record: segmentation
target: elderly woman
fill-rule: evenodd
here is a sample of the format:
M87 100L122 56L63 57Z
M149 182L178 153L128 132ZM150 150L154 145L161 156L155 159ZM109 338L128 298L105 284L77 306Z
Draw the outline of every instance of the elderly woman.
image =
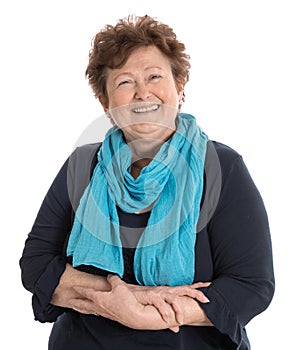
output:
M194 116L180 112L190 68L189 58L171 28L148 16L120 20L116 26L108 25L95 36L86 73L93 90L113 124L102 143L90 144L77 148L65 163L55 179L44 200L31 231L28 236L20 263L24 287L33 293L32 304L36 320L54 323L49 342L49 350L100 349L198 349L251 349L244 327L253 317L267 308L273 296L274 286L270 233L266 214L262 199L238 153L221 143L210 141L207 136L197 125Z

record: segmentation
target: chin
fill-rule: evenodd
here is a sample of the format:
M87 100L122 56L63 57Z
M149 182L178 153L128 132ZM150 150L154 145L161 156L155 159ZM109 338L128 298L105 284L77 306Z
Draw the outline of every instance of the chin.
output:
M147 123L137 124L134 128L131 127L130 129L124 128L124 132L127 140L131 140L130 141L139 139L151 141L156 140L160 141L161 140L166 140L173 134L175 130L170 128L158 125L154 125Z

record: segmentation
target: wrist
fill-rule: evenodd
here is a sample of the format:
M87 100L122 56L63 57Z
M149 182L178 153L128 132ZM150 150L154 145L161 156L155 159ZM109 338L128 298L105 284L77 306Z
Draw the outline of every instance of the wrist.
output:
M184 304L184 325L199 326L213 326L213 325L209 319L208 319L206 314L197 301L191 298L186 297L182 297L182 301Z
M66 269L60 280L60 285L64 285L69 288L72 288L76 286L87 288L91 288L100 291L110 291L111 287L106 278L106 277L95 275L80 271L74 268L69 264L67 264Z

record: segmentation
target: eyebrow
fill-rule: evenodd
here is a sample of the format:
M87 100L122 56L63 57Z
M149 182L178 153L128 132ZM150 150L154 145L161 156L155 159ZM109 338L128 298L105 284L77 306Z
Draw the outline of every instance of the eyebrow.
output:
M151 69L157 69L162 70L164 69L158 66L148 66L150 67L146 67L145 70L145 71Z

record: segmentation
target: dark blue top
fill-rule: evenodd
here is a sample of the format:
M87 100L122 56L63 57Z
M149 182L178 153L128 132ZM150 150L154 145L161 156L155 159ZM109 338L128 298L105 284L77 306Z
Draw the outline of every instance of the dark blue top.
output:
M199 225L195 250L195 281L213 281L209 288L201 288L211 303L200 305L215 327L182 326L179 333L175 334L169 330L134 330L102 317L81 314L72 310L54 306L50 304L51 297L69 260L66 256L66 246L78 201L89 180L97 161L96 156L99 144L88 145L78 148L65 163L56 177L43 202L32 229L27 238L20 263L24 287L33 293L32 303L35 319L41 322L55 322L52 331L49 342L49 350L113 350L149 350L202 350L235 349L246 350L250 347L244 326L255 316L267 308L274 294L274 280L270 234L267 216L262 199L240 155L230 148L217 142L209 142L206 160L205 180ZM137 240L148 220L150 213L136 214L124 213L118 208L119 219L122 227L121 236L124 241L131 239L126 231L126 227L135 228ZM123 278L126 282L136 284L133 269L134 248L123 248L125 271ZM79 266L80 271L106 276L108 272L89 266Z

